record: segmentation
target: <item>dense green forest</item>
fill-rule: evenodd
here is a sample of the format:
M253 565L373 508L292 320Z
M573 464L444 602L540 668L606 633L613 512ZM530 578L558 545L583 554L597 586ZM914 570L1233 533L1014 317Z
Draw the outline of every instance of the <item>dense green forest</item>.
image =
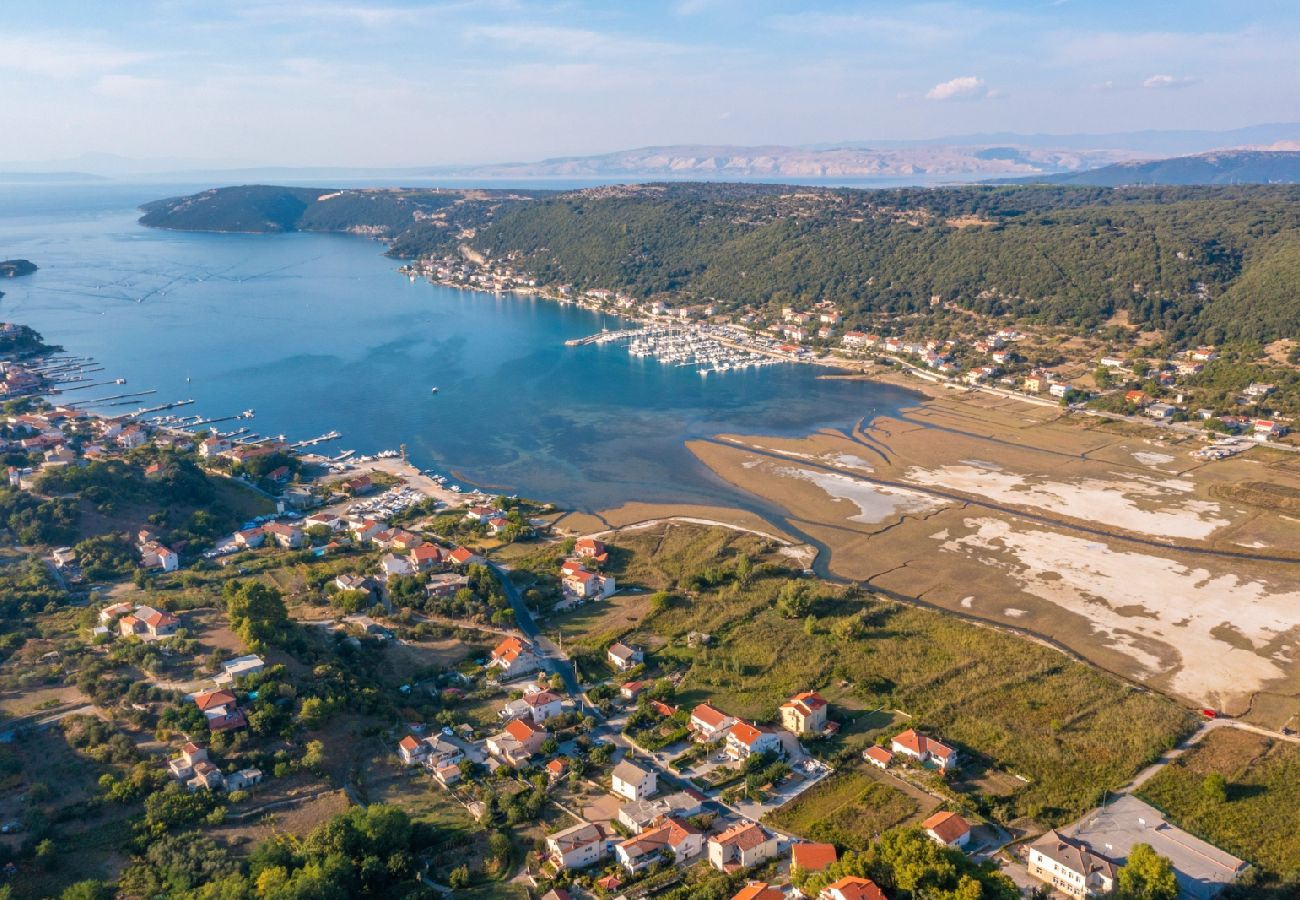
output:
M835 301L853 321L872 313L923 313L936 299L975 311L1082 329L1095 327L1122 310L1136 326L1164 330L1171 345L1238 340L1267 341L1300 334L1300 306L1294 294L1300 275L1300 186L1142 187L981 186L939 189L858 190L727 184L662 184L556 192L352 191L325 201L306 201L322 192L273 188L224 189L148 207L143 222L183 228L228 226L253 214L234 192L257 192L256 216L281 223L295 203L307 203L283 226L333 231L369 225L391 239L390 254L405 258L445 254L462 242L535 273L543 283L621 289L641 298L667 293L687 302L711 297L725 308Z

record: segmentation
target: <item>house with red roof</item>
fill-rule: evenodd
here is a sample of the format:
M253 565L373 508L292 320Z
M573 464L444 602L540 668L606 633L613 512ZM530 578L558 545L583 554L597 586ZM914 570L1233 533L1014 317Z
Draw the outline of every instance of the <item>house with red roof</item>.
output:
M482 557L464 547L457 547L448 555L448 559L451 564L461 567L468 567L469 565L482 564L484 561Z
M547 730L538 726L534 726L521 719L516 719L508 723L503 732L488 738L486 745L489 753L514 767L524 765L530 757L537 753L549 735Z
M222 689L200 693L194 697L194 701L207 720L210 731L219 732L244 727L247 723L244 713L239 709L235 695L230 691Z
M887 769L893 760L894 754L888 750L878 746L872 746L863 751L863 757L869 763L881 769Z
M877 885L868 878L849 876L840 879L824 888L818 895L818 900L887 900L886 896Z
M836 862L838 858L837 850L833 844L804 842L794 844L791 849L791 874L796 875L820 872Z
M538 671L541 667L540 661L531 645L519 637L511 636L502 640L493 650L488 664L489 668L499 669L503 680L519 677Z
M739 720L731 727L726 736L725 751L727 755L736 760L745 760L751 755L771 752L780 755L784 749L779 736L773 730L758 727Z
M576 569L568 568L562 570L562 583L566 592L583 599L608 597L615 592L615 580L613 576L597 574L580 567Z
M816 692L802 692L795 695L779 708L783 727L797 735L802 734L816 734L822 732L826 727L828 708L827 702Z
M608 551L606 545L602 542L593 538L585 537L577 540L574 546L574 551L577 556L583 559L588 559L598 565L603 565L608 562Z
M408 557L418 572L428 572L441 566L444 554L442 550L438 545L430 543L423 543L411 548Z
M660 861L671 861L679 863L692 859L701 853L703 842L703 833L688 822L669 817L660 825L645 831L616 845L615 852L619 862L629 873L634 874Z
M937 812L925 820L921 826L930 838L944 846L958 848L965 846L969 841L971 833L971 828L964 818L954 812Z
M296 525L285 523L272 522L262 526L264 533L284 549L296 549L302 547L304 540L304 533L302 528Z
M732 900L784 900L784 894L778 889L770 886L765 882L750 882L734 895Z
M698 705L693 709L688 725L689 729L694 733L696 740L707 743L722 739L730 728L736 723L736 719L724 713L707 702Z
M253 549L261 546L265 540L265 530L261 527L254 527L254 528L242 530L235 532L233 536L233 541L236 546L247 549Z
M909 729L892 738L891 748L894 753L907 756L921 763L932 763L945 772L956 768L958 755L956 749L949 746L936 739L920 734L913 729Z

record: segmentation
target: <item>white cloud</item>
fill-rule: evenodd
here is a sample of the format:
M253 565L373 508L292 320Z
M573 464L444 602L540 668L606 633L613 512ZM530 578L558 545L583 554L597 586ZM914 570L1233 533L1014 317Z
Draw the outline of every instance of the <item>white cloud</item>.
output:
M100 76L92 87L93 93L100 96L122 99L135 99L154 94L167 87L171 84L163 79L149 78L120 73Z
M975 76L960 76L938 84L931 88L926 94L926 99L940 101L960 99L971 99L988 96L984 80Z
M657 56L680 53L683 48L672 44L571 27L530 25L490 25L474 27L467 31L467 36L513 48L531 50L587 59L596 57L625 60L629 57Z
M1142 86L1147 89L1163 89L1185 87L1197 83L1197 79L1185 76L1177 77L1167 74L1155 74L1144 80Z
M121 49L107 45L62 38L47 38L30 35L0 33L0 68L43 77L62 79L109 72L152 59L155 55Z

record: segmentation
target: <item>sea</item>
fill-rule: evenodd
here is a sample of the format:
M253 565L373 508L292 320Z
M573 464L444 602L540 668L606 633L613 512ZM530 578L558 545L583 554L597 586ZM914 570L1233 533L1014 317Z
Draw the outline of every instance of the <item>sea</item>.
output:
M466 485L554 502L565 508L596 512L630 502L713 504L772 512L701 465L684 446L689 439L725 434L800 435L890 413L915 402L915 394L889 385L819 378L827 370L792 364L699 377L695 368L665 365L613 345L565 347L566 340L628 325L620 319L537 298L459 290L406 279L376 240L353 236L314 234L249 235L173 232L138 225L138 204L210 186L123 183L0 185L0 258L28 258L41 268L33 276L0 280L0 319L29 325L71 355L94 358L104 369L93 380L127 379L127 384L85 388L58 398L82 403L128 392L156 390L147 396L89 404L110 415L182 399L196 402L173 412L218 417L255 409L248 426L259 435L305 440L337 429L343 437L315 448L329 455L348 448L362 455L405 445L410 461Z

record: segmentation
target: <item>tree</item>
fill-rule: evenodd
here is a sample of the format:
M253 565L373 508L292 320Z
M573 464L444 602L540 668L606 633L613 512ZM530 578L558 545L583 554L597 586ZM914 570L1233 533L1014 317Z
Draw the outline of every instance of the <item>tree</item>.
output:
M1149 844L1141 843L1133 846L1126 863L1118 872L1116 891L1116 897L1120 900L1178 900L1179 888L1170 860L1158 854Z
M792 580L784 583L777 597L777 608L783 617L791 619L798 618L803 618L813 613L814 609L814 602L808 584L804 582Z
M1209 773L1202 782L1202 793L1215 804L1222 804L1227 802L1227 784L1224 776L1218 773Z
M242 583L232 581L227 583L223 590L227 603L227 610L232 626L249 645L280 642L286 636L288 628L288 616L280 590L262 583L254 581Z
M95 880L85 880L75 883L66 888L60 896L61 900L112 900L116 892L111 884Z

